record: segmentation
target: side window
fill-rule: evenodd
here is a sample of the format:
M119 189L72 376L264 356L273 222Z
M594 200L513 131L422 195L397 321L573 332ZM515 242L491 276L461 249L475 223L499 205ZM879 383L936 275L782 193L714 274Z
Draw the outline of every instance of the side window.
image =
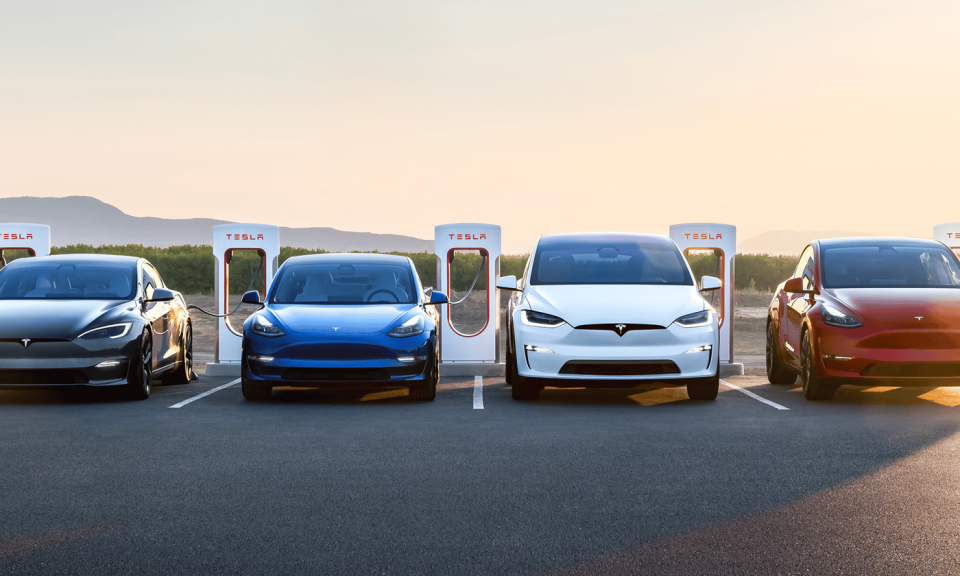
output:
M808 261L812 259L813 253L812 246L807 246L805 250L802 253L799 259L792 278L802 278L804 272L808 265Z
M144 269L146 273L150 278L155 288L164 288L165 286L163 282L158 273L153 266L149 264L145 264Z
M143 294L145 299L151 299L153 295L154 291L156 287L155 281L151 278L147 271L147 267L144 265L142 277L142 281L144 288Z

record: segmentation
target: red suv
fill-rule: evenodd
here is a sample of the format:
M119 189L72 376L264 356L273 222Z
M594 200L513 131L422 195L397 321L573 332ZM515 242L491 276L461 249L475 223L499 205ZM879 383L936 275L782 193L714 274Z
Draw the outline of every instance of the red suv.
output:
M793 277L780 285L769 307L766 338L766 372L772 384L792 384L799 373L807 400L830 400L840 385L960 386L960 261L944 244L930 240L890 238L848 238L814 241L802 253Z

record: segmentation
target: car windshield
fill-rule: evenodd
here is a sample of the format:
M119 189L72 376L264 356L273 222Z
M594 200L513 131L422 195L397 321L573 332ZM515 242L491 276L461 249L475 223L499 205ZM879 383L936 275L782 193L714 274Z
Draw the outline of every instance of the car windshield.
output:
M530 283L534 285L580 285L603 284L671 285L694 285L687 265L682 255L675 245L663 242L625 241L607 241L599 240L588 240L552 241L541 245L536 254L531 271Z
M825 247L822 252L823 285L827 288L866 288L905 287L916 288L939 287L960 288L960 265L947 249L934 246L884 245L848 247Z
M352 262L306 263L286 266L282 269L272 295L271 302L281 304L356 304L416 303L418 299L415 282L409 266L401 263L366 263L358 261Z
M40 258L18 265L11 265L0 270L0 299L116 299L133 300L136 289L136 264L87 262L68 263L60 262L43 262Z

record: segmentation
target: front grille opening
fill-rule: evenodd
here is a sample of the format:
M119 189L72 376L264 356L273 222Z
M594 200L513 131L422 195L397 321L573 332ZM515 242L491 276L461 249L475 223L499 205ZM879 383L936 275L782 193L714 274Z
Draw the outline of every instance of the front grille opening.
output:
M681 373L680 369L674 362L667 360L618 361L571 360L564 364L559 373L563 374L597 376L639 376L673 374Z
M86 384L90 381L83 372L78 370L60 369L55 369L51 370L0 370L0 385L53 385L76 384Z
M942 362L893 362L889 363L873 363L868 365L860 372L860 376L900 378L943 378L960 377L960 363Z
M414 377L422 373L426 364L422 362L409 366L382 368L288 368L283 370L281 376L282 380L308 382L376 382L389 381L393 379Z

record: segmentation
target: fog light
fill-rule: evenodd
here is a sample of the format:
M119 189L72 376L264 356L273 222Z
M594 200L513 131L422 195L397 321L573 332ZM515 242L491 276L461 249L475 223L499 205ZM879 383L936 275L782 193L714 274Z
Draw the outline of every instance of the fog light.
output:
M255 361L265 363L271 362L275 359L274 357L266 356L251 356L248 360Z
M105 361L100 363L96 365L96 368L112 368L120 366L121 362L117 360L113 360L111 361Z
M525 351L530 352L550 353L554 353L552 350L542 347L531 345L524 345Z
M854 357L837 356L828 354L824 354L823 353L822 358L828 360L833 360L846 361L854 359L852 358Z
M403 357L398 357L397 360L402 363L412 363L421 362L425 360L427 356L407 356Z
M693 348L687 351L686 354L702 352L707 352L712 350L712 345L703 345L705 346L701 346Z

